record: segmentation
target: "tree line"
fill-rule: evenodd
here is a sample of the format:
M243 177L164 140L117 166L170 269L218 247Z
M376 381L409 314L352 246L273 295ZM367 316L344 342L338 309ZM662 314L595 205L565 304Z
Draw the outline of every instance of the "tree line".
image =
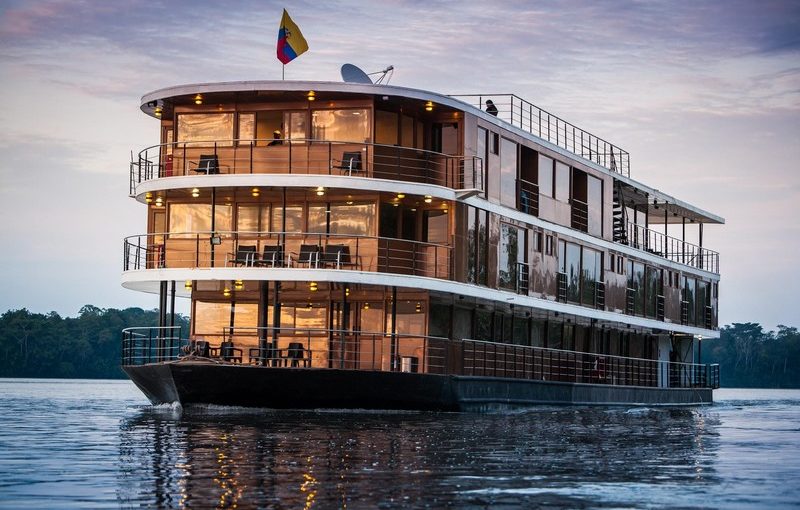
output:
M121 350L121 330L128 327L158 325L158 311L129 308L122 310L86 305L80 309L77 317L62 317L53 311L47 314L32 313L26 309L10 310L0 316L0 377L63 378L125 378L120 366ZM702 362L720 364L722 387L800 388L800 333L796 327L778 326L776 331L766 331L758 323L735 323L721 328L719 339L702 340ZM189 327L188 318L178 315L176 321L185 336Z
M158 310L144 310L140 308L129 308L121 310L111 308L105 309L90 305L81 307L77 317L62 317L54 311L47 314L33 313L25 309L7 311L0 318L0 377L113 379L126 377L120 367L121 353L121 330L128 327L158 325ZM188 319L178 314L175 324L183 327L184 336L188 330Z

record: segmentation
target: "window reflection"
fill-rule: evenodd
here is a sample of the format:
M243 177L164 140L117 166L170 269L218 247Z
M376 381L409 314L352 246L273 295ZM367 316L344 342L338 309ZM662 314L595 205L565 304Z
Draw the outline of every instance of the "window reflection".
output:
M331 212L330 217L330 233L334 234L357 235L374 235L375 211L376 205L373 203L365 204L332 204L330 208Z
M300 205L286 206L286 232L303 232L303 206ZM272 232L283 232L283 207L276 206L273 211L272 228Z
M517 168L517 144L505 138L502 138L500 152L501 159L500 170L500 195L501 203L510 207L516 207L516 190Z
M500 249L498 265L498 283L499 287L509 289L516 289L517 271L517 264L519 261L519 228L509 224L501 223L500 240Z
M230 302L210 302L197 300L194 304L194 312L193 316L194 322L194 331L195 335L222 335L230 325Z
M555 166L555 198L561 201L568 202L570 197L570 167L563 163L556 161Z
M177 123L178 135L178 142L217 142L217 145L228 146L232 145L233 133L233 113L209 113L207 114L179 114Z
M293 143L304 143L303 140L307 138L307 129L306 112L286 112L284 115L285 132L283 138L288 138Z
M255 138L255 113L239 113L238 134L238 139L240 140L240 144L248 145L250 141Z
M425 234L424 239L426 242L435 243L446 244L448 240L448 214L441 210L426 210L424 213L424 222Z
M342 141L362 143L369 142L369 117L367 109L343 109L339 110L316 110L312 112L312 140Z
M327 233L327 206L323 204L324 205L309 205L308 210L308 232L313 233Z
M398 118L397 113L379 110L375 110L376 137L376 143L387 145L396 145L398 142Z
M193 237L191 233L182 235L179 233L200 232L211 232L211 204L184 204L178 203L176 204L169 204L169 230L171 238ZM231 225L232 207L229 205L217 205L215 227L217 232L231 231Z
M538 161L538 185L540 194L544 196L553 197L553 160L546 156L539 154Z

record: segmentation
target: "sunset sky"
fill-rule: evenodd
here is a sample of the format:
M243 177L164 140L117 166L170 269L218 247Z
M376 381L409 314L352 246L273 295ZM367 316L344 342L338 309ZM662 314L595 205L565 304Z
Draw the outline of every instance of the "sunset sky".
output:
M130 152L158 143L157 122L138 111L142 94L170 85L220 81L281 79L281 66L274 53L281 10L286 8L305 35L311 49L286 67L286 79L339 81L339 66L348 61L370 72L394 65L392 84L446 93L514 93L630 152L631 177L726 218L727 225L706 227L704 245L721 253L721 323L756 321L771 329L778 324L800 325L800 1L601 1L471 2L395 1L391 2L319 1L276 3L271 1L215 2L114 2L63 0L0 0L0 207L1 271L0 313L14 307L73 316L84 303L102 307L157 306L157 297L121 288L122 238L145 231L145 207L127 197Z

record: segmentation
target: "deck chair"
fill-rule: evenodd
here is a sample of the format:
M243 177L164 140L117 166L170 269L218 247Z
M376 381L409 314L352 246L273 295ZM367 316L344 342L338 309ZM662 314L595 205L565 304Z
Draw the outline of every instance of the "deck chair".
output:
M255 266L257 255L257 247L254 245L239 245L233 259L233 264L237 266Z
M302 343L298 342L291 342L288 346L286 357L288 364L292 367L299 367L299 363L303 361L303 367L309 367L311 360L311 351L304 348Z
M234 347L233 341L223 341L220 346L220 356L223 360L228 361L242 363L242 349Z
M319 245L308 245L304 244L301 245L297 260L298 264L305 264L309 267L317 267L319 263L320 253L321 249Z
M210 155L201 155L197 164L197 167L192 169L194 172L206 174L208 175L213 174L219 174L219 162L218 158L216 154L212 154Z
M356 174L362 170L361 159L361 151L344 151L341 161L338 161L339 164L333 167L341 170L348 175L352 175L355 171Z
M342 244L330 244L325 247L320 259L324 266L332 266L338 269L345 265L351 265L351 260L349 246Z
M283 250L281 245L264 245L263 251L261 259L258 263L258 265L270 267L283 267Z

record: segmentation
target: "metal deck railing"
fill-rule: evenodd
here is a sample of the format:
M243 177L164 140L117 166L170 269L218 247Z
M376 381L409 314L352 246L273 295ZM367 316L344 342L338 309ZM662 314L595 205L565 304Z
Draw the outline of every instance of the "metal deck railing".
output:
M155 328L129 328L123 331L122 365L127 366L191 359L227 364L247 364L264 368L333 369L439 374L626 386L685 388L719 388L719 365L675 362L465 339L455 340L432 336L313 328L236 327L223 329L219 335L199 336L192 340L177 337L180 328Z
M630 177L630 157L628 152L556 116L513 94L468 94L448 96L482 110L486 110L486 100L492 101L497 110L497 117L512 125L560 147L580 157L593 162L611 171Z

